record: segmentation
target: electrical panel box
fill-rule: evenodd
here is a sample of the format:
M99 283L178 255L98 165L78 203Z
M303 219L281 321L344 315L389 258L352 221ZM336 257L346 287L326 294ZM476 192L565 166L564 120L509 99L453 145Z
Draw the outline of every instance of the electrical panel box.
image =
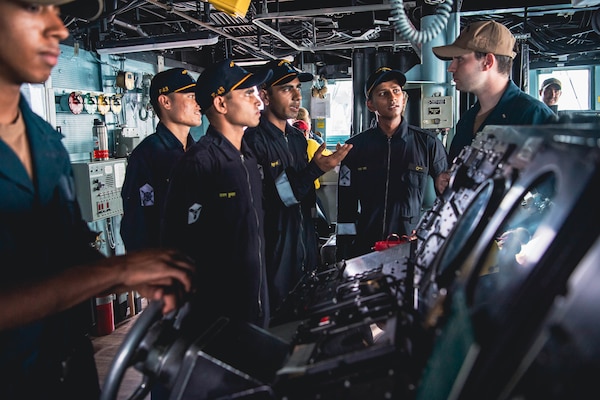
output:
M86 222L91 222L119 215L123 213L123 202L121 196L121 190L124 181L126 169L126 159L107 160L77 163L72 164L74 174L77 197L79 202L83 218Z
M432 97L424 97L422 103L422 111L421 128L425 129L448 128L453 128L453 98L450 96L434 96Z
M136 146L140 143L142 139L139 136L136 128L126 127L123 126L119 129L115 130L116 146L116 157L119 158L128 157Z

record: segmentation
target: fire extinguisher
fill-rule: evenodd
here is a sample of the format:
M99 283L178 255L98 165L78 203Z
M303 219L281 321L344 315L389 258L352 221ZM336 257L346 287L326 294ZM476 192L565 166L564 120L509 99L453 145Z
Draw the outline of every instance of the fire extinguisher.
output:
M113 300L117 297L113 294L102 297L96 297L95 301L96 307L96 335L101 336L107 335L111 333L115 330L114 311Z

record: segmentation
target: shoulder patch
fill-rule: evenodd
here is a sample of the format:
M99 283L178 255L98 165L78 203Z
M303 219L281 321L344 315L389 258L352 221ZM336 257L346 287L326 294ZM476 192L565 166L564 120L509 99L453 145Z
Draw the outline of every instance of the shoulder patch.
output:
M190 225L196 222L199 218L202 207L202 205L197 203L194 203L188 210L188 225Z
M264 174L264 170L262 164L259 164L257 165L258 169L261 179L262 180L264 180L265 175Z
M351 172L348 166L344 165L340 167L339 176L339 185L342 186L351 186Z
M154 191L153 187L149 184L148 185L147 183L142 186L139 189L140 198L142 207L149 206L153 206L154 204Z

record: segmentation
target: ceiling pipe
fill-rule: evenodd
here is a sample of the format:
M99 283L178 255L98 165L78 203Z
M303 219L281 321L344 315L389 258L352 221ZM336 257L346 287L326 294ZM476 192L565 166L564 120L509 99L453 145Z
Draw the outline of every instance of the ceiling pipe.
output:
M291 11L283 13L276 12L272 13L266 13L257 15L252 19L252 23L258 27L275 36L292 48L299 52L313 52L317 51L351 49L370 47L405 47L410 46L410 42L406 41L394 41L382 42L374 44L370 42L360 43L351 42L321 46L303 46L295 43L280 32L263 22L263 20L293 19L295 17L328 16L350 14L365 12L387 10L392 10L392 4L377 4L373 5L328 8L313 10ZM357 37L350 39L354 41L362 39Z
M149 37L149 35L138 26L133 25L117 19L116 18L111 22L115 25L134 31L140 36L145 37Z
M296 51L301 52L308 52L349 49L372 47L392 47L397 48L410 46L410 41L393 41L374 43L370 42L360 43L355 42L334 44L321 46L302 46L295 43L280 32L261 21L264 20L282 19L286 18L288 19L298 16L312 16L339 15L382 10L389 10L394 7L390 4L378 4L373 5L346 7L337 7L314 10L305 10L293 12L279 13L268 13L257 15L252 19L252 23L261 29L276 37ZM246 42L244 40L229 34L216 27L192 17L183 12L177 10L172 6L160 2L156 0L143 0L146 2L161 8L166 11L179 16L219 35L229 39L251 50L256 53L271 59L278 59L278 57Z
M337 16L347 14L353 14L365 12L390 10L393 8L391 4L376 4L374 5L340 7L334 7L318 9L293 11L265 13L256 15L252 20L277 19L292 19L298 16L310 17L311 16L321 17L326 16Z
M199 26L216 33L219 35L229 39L266 57L272 59L276 59L279 58L257 47L250 44L211 25L190 16L183 12L178 11L172 6L164 4L159 1L153 0L145 0L146 2L154 5L165 10L166 11L194 23Z
M252 23L258 27L279 38L283 42L295 50L299 51L303 51L303 47L296 44L280 32L272 28L261 21L253 20ZM305 51L313 51L306 48Z

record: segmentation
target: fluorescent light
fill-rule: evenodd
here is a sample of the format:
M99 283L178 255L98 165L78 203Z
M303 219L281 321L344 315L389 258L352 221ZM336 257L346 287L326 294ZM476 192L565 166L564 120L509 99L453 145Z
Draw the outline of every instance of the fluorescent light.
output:
M235 64L242 67L255 66L260 66L265 64L270 61L268 60L255 60L251 61L236 61Z
M240 61L236 61L235 64L242 67L255 66L261 66L272 60L260 60L258 59L256 60ZM290 56L281 57L281 59L285 59L287 61L291 63L293 63L294 59L294 55L288 55Z
M167 35L148 38L143 38L126 40L98 42L96 48L96 52L100 54L117 54L159 50L167 50L179 48L208 46L218 44L218 36L211 36L204 32L200 32L201 35L191 33L186 35L176 34L178 35Z

